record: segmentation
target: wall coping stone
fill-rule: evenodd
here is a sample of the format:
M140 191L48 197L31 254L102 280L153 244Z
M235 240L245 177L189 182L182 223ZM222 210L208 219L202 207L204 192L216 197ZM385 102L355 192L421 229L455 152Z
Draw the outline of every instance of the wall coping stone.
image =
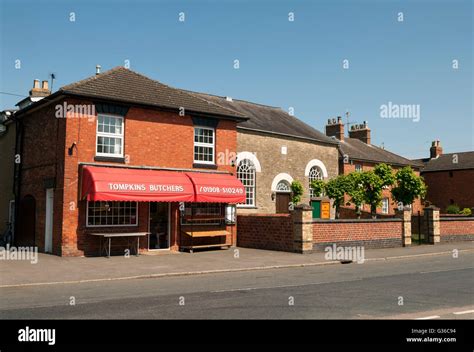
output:
M384 218L382 219L323 219L314 219L313 218L312 223L368 223L387 222L403 222L403 219L397 218Z

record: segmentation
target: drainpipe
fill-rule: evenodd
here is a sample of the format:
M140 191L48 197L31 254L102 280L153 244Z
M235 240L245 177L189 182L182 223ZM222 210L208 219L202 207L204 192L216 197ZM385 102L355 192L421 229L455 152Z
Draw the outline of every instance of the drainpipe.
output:
M14 178L13 191L15 198L14 221L14 229L13 234L12 243L15 244L15 237L18 232L19 224L19 214L20 204L21 186L22 164L22 158L24 141L23 137L24 129L22 120L14 117L13 118L16 127L15 136L15 158L16 160L16 155L20 155L20 164L14 163Z

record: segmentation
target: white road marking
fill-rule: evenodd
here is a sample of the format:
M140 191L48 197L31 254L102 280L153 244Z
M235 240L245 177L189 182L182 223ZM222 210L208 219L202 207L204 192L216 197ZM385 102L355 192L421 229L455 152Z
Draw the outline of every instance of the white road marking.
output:
M463 268L459 268L451 269L441 270L427 271L423 271L419 273L421 274L434 273L443 272L456 271L468 269L474 269L474 267L467 267Z
M414 320L424 320L437 319L441 317L436 315L435 316L431 316L425 317L417 318Z
M453 314L458 315L467 314L474 313L474 310L466 310L468 311L454 312L453 313Z
M296 287L307 286L324 284L339 283L347 282L362 281L362 279L354 279L354 280L332 281L323 282L311 283L302 284L286 285L277 286L259 287L250 287L242 288L228 289L209 291L212 293L235 292L238 291L245 291L258 290L265 289L286 288Z

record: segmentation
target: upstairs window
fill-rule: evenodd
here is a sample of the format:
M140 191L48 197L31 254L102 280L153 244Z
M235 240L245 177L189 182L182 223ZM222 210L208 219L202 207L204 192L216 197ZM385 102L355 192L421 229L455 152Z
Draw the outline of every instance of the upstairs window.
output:
M203 164L214 164L215 134L215 130L210 127L194 127L194 163Z
M99 114L97 120L97 129L96 152L96 156L117 157L123 157L123 139L124 130L123 125L124 121L122 116Z
M389 199L387 198L383 198L382 201L382 213L384 214L388 214L389 212Z
M360 164L356 164L355 167L355 171L358 172L362 172L363 170L362 165Z

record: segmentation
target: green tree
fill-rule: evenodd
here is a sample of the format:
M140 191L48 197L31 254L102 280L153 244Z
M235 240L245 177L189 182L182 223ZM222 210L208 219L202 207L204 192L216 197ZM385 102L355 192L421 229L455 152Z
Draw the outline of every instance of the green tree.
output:
M391 190L392 197L398 202L401 202L404 206L412 204L416 198L424 198L426 194L427 188L424 182L422 177L416 175L413 171L409 165L397 171L395 175L395 186Z
M343 175L340 175L330 180L325 184L324 189L325 193L329 198L333 199L333 206L336 211L336 218L339 218L339 213L340 205L343 203L345 195L348 189L348 185L347 176Z
M376 174L374 170L372 170L361 173L361 181L364 191L364 203L370 205L370 209L372 218L376 218L376 210L378 206L380 206L382 199L382 191L384 184L384 180Z
M324 193L325 191L325 182L322 180L313 180L310 185L311 190L312 188L313 194L318 196Z
M384 163L380 163L375 166L373 170L375 174L376 175L381 178L382 187L388 187L393 185L395 181L395 175L394 175L392 167Z
M365 197L365 192L362 181L362 173L358 172L352 172L346 176L347 186L347 190L346 188L347 193L350 198L350 202L355 205L357 217L360 218L361 212L361 207L364 201Z
M292 202L295 206L296 205L301 201L302 194L303 196L304 190L302 184L298 181L296 180L291 183L292 198Z

